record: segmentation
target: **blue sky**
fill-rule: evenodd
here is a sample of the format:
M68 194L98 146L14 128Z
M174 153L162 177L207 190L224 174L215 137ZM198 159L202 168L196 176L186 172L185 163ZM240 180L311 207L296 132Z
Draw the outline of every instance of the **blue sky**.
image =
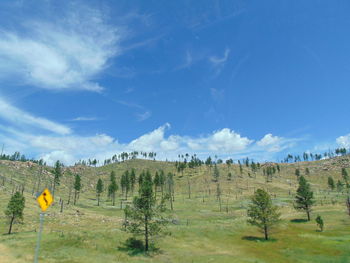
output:
M304 151L323 152L330 148L350 146L350 128L347 123L350 75L350 3L345 1L104 1L0 1L0 140L5 146L5 153L20 151L31 157L44 158L49 164L58 159L68 164L82 158L106 158L118 152L136 150L157 152L160 159L175 159L179 153L196 153L200 156L214 156L239 158L249 156L257 160L279 160L287 153L299 153Z

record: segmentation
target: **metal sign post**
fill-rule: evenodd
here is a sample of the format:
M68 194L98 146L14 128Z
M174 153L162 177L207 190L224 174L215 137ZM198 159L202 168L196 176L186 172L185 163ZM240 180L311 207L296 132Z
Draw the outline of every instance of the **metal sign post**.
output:
M38 263L38 259L40 246L41 239L43 226L45 213L40 213L40 226L38 234L37 243L35 253L34 263Z
M53 197L48 189L47 188L37 197L37 201L42 211L42 213L40 213L40 227L39 229L37 243L35 252L34 263L38 263L38 259L40 246L41 239L43 227L45 213L44 213L53 202Z

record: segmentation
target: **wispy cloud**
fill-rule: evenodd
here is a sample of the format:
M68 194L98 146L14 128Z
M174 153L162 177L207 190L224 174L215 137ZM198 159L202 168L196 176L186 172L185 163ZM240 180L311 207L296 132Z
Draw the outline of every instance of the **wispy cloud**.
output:
M79 11L66 13L63 17L52 17L52 21L42 20L34 20L21 21L17 30L11 30L0 28L0 64L5 65L0 67L0 78L12 77L21 78L25 83L44 89L63 89L86 90L98 92L104 88L94 80L97 76L107 66L109 59L118 54L120 50L118 44L121 37L121 33L118 29L107 24L104 15L100 12L82 5Z
M128 94L133 92L134 90L134 88L133 87L129 87L123 92L127 94Z
M143 113L136 114L138 121L144 121L150 118L152 114L150 111L147 111Z
M219 102L220 102L224 99L224 95L225 91L222 89L212 88L210 88L211 97L212 97L214 101Z
M230 53L230 49L228 48L226 48L223 56L221 57L213 56L209 57L209 61L211 62L214 67L218 67L223 66L228 59Z
M188 49L185 54L184 61L181 65L177 66L174 70L179 70L189 68L192 64L194 60L194 59L191 52Z
M71 133L71 129L66 126L49 120L41 117L37 117L30 114L12 105L7 101L3 98L0 97L0 118L4 119L19 127L29 126L53 132L59 134L65 135Z
M73 121L94 121L98 119L95 117L86 117L80 116L82 117L77 117L70 120Z
M121 100L116 100L116 102L122 105L127 107L140 109L144 109L144 107L136 103L132 102L125 101Z
M139 113L135 113L135 114L137 121L144 121L148 119L152 116L152 112L141 105L137 104L137 103L120 100L116 100L116 102L124 106L131 108L134 108L142 111L144 112Z
M218 76L224 68L226 63L229 58L230 50L229 48L226 48L222 57L215 56L211 56L209 57L209 61L211 64L213 68L214 72L214 77Z

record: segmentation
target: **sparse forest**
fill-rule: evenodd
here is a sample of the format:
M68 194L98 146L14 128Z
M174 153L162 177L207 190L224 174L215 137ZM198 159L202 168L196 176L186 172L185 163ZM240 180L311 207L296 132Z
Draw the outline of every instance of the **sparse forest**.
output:
M203 161L195 155L179 155L175 162L159 161L154 160L156 153L127 153L116 155L102 164L84 161L67 168L58 160L52 168L41 162L22 161L5 159L0 162L0 194L4 201L2 205L5 217L0 220L4 235L0 239L14 257L31 259L35 241L39 210L35 200L36 194L46 187L50 189L55 198L54 204L47 212L43 238L44 242L41 258L50 256L52 262L60 262L64 257L67 261L94 262L98 259L111 260L116 257L122 262L136 262L145 261L163 262L169 257L180 263L187 259L194 262L205 262L204 254L218 262L234 262L237 246L242 250L238 262L247 262L251 260L262 260L270 262L288 262L297 261L301 255L317 262L343 262L350 258L349 239L350 210L349 179L350 158L346 151L337 149L334 154L328 152L325 159L319 160L316 154L303 154L303 160L289 156L284 163L260 163L248 158L234 162L231 158L226 160L209 157ZM85 252L83 257L76 253L64 254L70 246ZM296 245L287 253L283 247L292 242ZM26 238L24 243L9 237L13 236ZM307 242L310 249L300 252ZM21 247L17 251L10 249L11 246ZM336 238L342 238L336 243L331 242ZM322 261L313 251L322 255ZM183 246L191 246L187 251Z

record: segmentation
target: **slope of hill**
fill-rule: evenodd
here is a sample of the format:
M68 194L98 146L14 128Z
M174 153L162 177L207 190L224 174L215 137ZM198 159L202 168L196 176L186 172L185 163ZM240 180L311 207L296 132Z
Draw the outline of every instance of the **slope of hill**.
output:
M218 164L220 176L218 183L213 182L213 168L204 165L196 168L186 168L183 172L177 173L174 163L145 160L131 160L99 167L74 166L64 168L64 174L56 191L55 202L46 213L40 258L46 262L241 262L350 262L350 217L347 213L345 203L346 189L330 190L327 184L328 177L332 176L336 182L342 179L341 168L350 168L350 156L344 156L315 162L279 163L279 167L267 182L263 170L268 166L273 167L277 164L264 164L256 172L244 165L241 173L238 165ZM95 190L98 178L102 179L107 187L111 171L115 171L118 183L122 173L133 168L138 176L142 170L150 170L152 174L161 169L165 171L175 173L175 194L174 211L169 210L165 213L173 219L168 228L172 234L155 241L160 250L150 255L137 254L132 255L123 249L123 243L129 235L123 231L122 223L124 216L122 208L132 199L124 200L119 189L116 206L112 206L107 197L107 190L102 193L101 206L97 206ZM4 210L12 193L18 190L23 192L26 198L26 207L24 213L24 223L15 226L15 233L11 235L1 235L0 240L1 262L25 262L32 261L35 247L40 209L35 202L35 195L45 187L50 187L53 180L52 168L30 163L0 161L0 210ZM257 188L264 188L271 194L274 203L278 205L283 219L272 234L272 241L265 242L258 230L246 223L246 210L249 203L249 198ZM306 216L292 207L297 185L296 169L310 181L316 202L312 214L313 221L303 222ZM72 192L73 176L76 172L82 176L82 190L76 205L72 205ZM319 214L325 219L325 232L318 232L314 218ZM0 223L2 232L6 233L8 225L5 217L1 214ZM221 196L220 202L217 197L217 188L219 184ZM228 179L228 173L232 174L231 180Z

